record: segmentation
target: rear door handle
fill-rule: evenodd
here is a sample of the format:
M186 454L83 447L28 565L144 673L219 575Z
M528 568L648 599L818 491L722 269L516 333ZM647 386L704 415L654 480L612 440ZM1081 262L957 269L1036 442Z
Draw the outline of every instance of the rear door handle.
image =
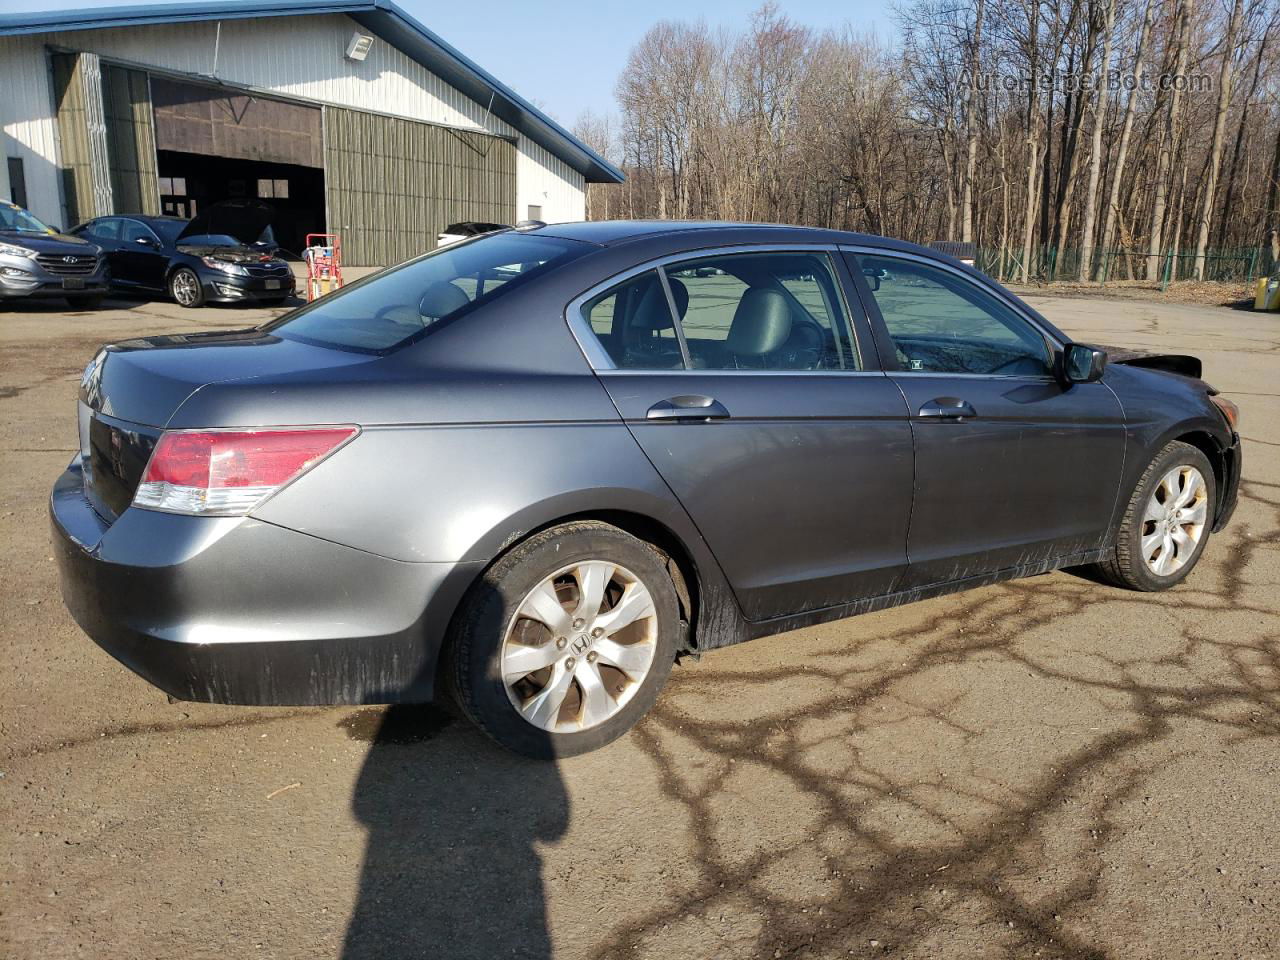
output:
M918 410L918 416L922 418L948 420L960 420L977 417L976 409L967 401L953 397L939 397L926 403Z
M682 395L659 401L646 410L646 420L712 420L727 419L731 416L725 406L713 398L701 395Z

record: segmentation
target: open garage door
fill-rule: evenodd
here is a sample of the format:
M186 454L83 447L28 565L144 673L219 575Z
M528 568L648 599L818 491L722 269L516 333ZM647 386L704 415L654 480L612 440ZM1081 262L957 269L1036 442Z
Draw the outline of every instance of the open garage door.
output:
M300 254L306 233L325 231L322 113L318 107L267 98L233 89L204 86L153 76L151 81L161 213L189 218L213 203L231 199L260 198L276 210L272 223L277 242L286 250Z
M510 141L494 136L331 107L325 107L325 164L330 230L341 233L345 260L352 265L386 266L435 249L437 234L448 224L463 221L514 222L516 211L516 148Z

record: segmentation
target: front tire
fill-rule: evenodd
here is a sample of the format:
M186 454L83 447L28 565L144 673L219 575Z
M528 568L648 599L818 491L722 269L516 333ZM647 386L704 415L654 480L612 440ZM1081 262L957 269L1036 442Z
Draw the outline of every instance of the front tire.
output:
M205 301L205 292L201 281L193 269L182 267L172 273L169 280L169 291L172 298L180 305L186 308L194 308L202 306Z
M1198 561L1209 539L1217 501L1215 475L1208 459L1198 448L1180 441L1172 441L1157 454L1136 485L1119 526L1113 555L1095 567L1102 578L1114 585L1142 591L1167 590L1187 577Z
M512 751L541 760L576 755L602 747L626 733L654 703L674 663L680 620L676 591L659 552L610 524L579 520L538 533L499 559L471 591L452 628L447 674L463 712L491 738Z

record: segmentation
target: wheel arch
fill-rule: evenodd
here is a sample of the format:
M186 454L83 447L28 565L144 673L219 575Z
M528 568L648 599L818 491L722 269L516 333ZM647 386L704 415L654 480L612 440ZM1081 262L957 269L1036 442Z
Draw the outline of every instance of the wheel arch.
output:
M749 638L745 619L717 562L690 522L686 531L678 531L674 525L655 515L659 510L646 510L635 506L598 503L582 506L562 502L543 504L544 509L536 520L526 515L491 531L481 542L490 544L484 564L474 575L472 585L480 580L489 569L511 550L545 530L570 522L593 521L609 524L650 545L661 554L674 583L686 627L678 645L684 651L696 653L709 648L729 645ZM463 611L467 602L468 589L454 606L451 621Z
M1226 455L1227 448L1212 432L1204 428L1192 428L1170 437L1166 442L1179 441L1194 447L1204 454L1213 469L1215 481L1215 493L1214 514L1215 524L1225 505L1230 478L1227 474L1228 467Z

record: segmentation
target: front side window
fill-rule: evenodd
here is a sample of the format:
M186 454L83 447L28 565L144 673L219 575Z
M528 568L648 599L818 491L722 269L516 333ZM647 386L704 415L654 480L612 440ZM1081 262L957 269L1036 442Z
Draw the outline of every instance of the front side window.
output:
M82 231L95 238L111 240L119 239L121 222L118 218L102 218L91 222Z
M652 370L686 369L801 372L859 369L839 289L827 255L821 253L786 252L733 254L683 261L663 267L670 293L670 302L656 270L639 275L587 302L583 316L617 368ZM682 352L676 321L685 343Z
M589 245L567 239L501 232L453 244L428 255L370 276L293 313L288 314L263 328L279 335L327 346L375 352L389 351L416 339L438 323L455 319L590 249Z
M135 242L139 240L143 240L158 243L158 239L152 230L139 221L125 219L121 222L121 239L127 242Z
M886 256L859 255L859 262L896 350L898 361L904 371L1012 376L1042 376L1052 373L1052 356L1046 339L1015 311L976 284L942 268L915 261Z

